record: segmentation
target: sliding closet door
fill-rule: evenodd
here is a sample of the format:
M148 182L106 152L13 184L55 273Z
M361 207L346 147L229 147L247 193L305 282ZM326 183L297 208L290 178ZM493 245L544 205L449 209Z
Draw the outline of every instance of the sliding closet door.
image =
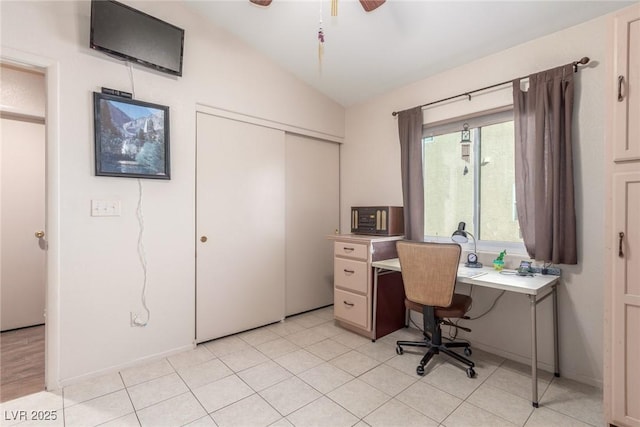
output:
M290 315L332 304L333 300L333 247L326 237L339 229L339 144L297 135L286 134L286 314Z
M285 132L201 113L197 113L197 157L196 294L196 341L201 342L278 321L284 317L285 263Z

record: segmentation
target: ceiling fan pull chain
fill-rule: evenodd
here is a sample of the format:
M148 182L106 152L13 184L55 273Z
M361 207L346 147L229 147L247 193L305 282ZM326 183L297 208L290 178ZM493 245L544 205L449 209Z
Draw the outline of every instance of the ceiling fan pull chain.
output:
M322 13L322 0L320 2L320 17L319 21L318 40L318 52L319 70L321 73L322 69L322 59L325 39L324 38L323 26Z
M324 46L324 34L322 28L323 27L320 27L318 33L319 44L318 45L318 56L320 71L322 70L322 61Z

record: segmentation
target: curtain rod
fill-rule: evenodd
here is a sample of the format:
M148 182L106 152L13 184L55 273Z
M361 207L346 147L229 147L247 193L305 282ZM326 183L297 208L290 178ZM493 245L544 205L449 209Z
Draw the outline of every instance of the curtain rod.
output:
M470 91L465 92L460 94L445 98L435 101L424 104L420 106L422 108L439 103L447 101L464 96L471 100L471 94L479 92L501 86L510 83L515 79L510 80L488 86ZM590 59L588 57L584 57L579 60L571 63L574 69L574 73L578 71L578 65L585 65L589 63ZM392 116L395 116L399 113L395 111L392 112ZM525 76L518 79L523 79L529 76Z

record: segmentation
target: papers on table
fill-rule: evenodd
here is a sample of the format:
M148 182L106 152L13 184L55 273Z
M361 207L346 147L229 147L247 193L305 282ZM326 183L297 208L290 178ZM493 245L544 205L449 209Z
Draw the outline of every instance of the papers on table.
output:
M483 271L478 271L478 269L468 268L459 268L457 274L458 277L471 278L473 278L481 276L487 274L487 272Z

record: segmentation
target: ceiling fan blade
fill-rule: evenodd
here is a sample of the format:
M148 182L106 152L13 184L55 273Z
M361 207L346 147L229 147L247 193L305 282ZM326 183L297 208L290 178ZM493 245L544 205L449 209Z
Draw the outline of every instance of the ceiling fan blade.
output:
M360 0L360 2L365 11L368 12L374 10L380 6L385 3L386 0Z
M272 1L273 0L250 0L250 2L259 6L261 6L265 7L270 5Z

